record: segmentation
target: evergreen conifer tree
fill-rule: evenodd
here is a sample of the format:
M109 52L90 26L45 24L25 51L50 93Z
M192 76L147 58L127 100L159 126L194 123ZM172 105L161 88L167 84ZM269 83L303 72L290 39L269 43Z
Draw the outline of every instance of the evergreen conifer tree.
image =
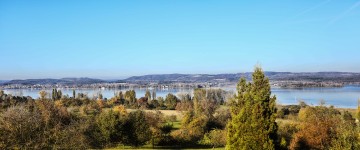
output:
M73 89L73 99L75 99L76 95L75 89Z
M256 67L254 72L252 76L252 83L247 83L245 78L241 78L237 86L237 94L231 103L231 114L232 118L228 125L227 142L226 149L254 149L258 150L265 149L275 149L275 143L276 137L277 125L275 121L276 117L276 96L271 97L271 92L270 88L269 79L265 77L264 73L260 67Z

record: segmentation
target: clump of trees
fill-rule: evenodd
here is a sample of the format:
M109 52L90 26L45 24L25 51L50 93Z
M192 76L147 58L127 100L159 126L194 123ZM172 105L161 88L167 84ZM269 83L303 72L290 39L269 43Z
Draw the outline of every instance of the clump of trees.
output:
M355 120L349 112L343 112L342 114L337 110L332 107L318 106L314 107L307 107L301 110L299 114L299 130L292 136L294 136L290 144L289 148L294 150L301 149L359 149L359 131L355 122Z
M164 102L167 109L172 110L174 110L175 109L177 104L179 101L179 99L174 95L170 93L166 96L165 101L166 102Z
M81 125L81 120L67 111L65 107L56 107L53 102L48 100L39 100L35 101L30 101L26 104L21 104L7 108L2 114L0 118L0 149L25 149L29 148L38 149L83 149L87 147L87 142L84 134L80 134L84 131Z
M141 111L135 111L128 114L126 112L119 110L114 111L113 109L109 111L104 111L94 118L94 124L88 129L86 133L92 141L91 142L93 147L101 148L106 147L112 147L120 144L129 145L135 146L135 147L143 145L150 139L151 133L148 122L145 119L145 113Z
M54 101L45 99L33 100L20 104L6 108L1 114L0 119L0 149L25 149L29 148L38 149L75 149L98 148L112 147L121 144L130 145L135 147L143 145L151 139L151 129L143 111L136 111L128 113L120 107L114 110L104 111L100 113L90 115L86 113L81 113L77 114L68 111L66 107L62 106L56 105Z
M62 91L61 90L53 89L52 92L52 100L58 100L62 98Z
M284 119L290 116L297 116L301 108L303 108L307 106L306 104L304 105L300 105L302 104L304 103L302 103L298 105L289 105L281 106L280 110L277 113L277 117L280 118Z
M226 111L222 110L217 111L221 104L225 104L223 101L226 93L220 89L195 89L193 98L188 94L180 94L180 100L177 105L176 109L182 111L184 115L181 123L182 125L179 130L177 130L171 133L177 143L183 146L205 145L213 147L220 147L226 145L225 136L225 127L224 120L226 123L230 116Z
M6 108L17 105L27 103L29 101L34 100L31 97L27 96L28 97L22 96L13 96L10 94L4 94L6 93L2 90L0 90L0 112L6 110Z

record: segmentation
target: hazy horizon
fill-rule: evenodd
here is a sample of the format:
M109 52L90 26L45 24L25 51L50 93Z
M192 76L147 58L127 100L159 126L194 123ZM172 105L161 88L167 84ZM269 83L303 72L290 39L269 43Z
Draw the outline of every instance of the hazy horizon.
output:
M67 1L23 1L1 0L0 5L0 41L1 63L0 80L76 77L86 77L104 79L115 79L150 74L170 74L174 72L188 74L210 74L251 72L255 64L260 63L264 70L273 70L279 72L320 72L327 71L350 72L360 72L360 59L356 58L360 55L360 18L360 0L342 1L320 0L295 2L282 0L278 1L188 1Z
M88 78L106 80L119 80L126 79L132 77L138 76L155 75L160 75L179 74L188 74L193 75L206 74L210 75L225 74L229 74L246 73L250 73L253 71L247 71L245 72L232 72L214 73L166 73L162 74L158 73L152 74L131 75L132 76L121 76L115 77L117 76L111 77L92 76L85 76L87 75L81 76L73 76L55 77L48 77L30 78L18 78L4 79L0 79L1 80L6 81L13 80L17 80L36 79L54 79L73 78ZM311 73L328 72L338 72L340 71L316 71L314 72L289 72L292 73ZM285 71L264 71L267 72L287 72ZM340 72L341 73L360 73L360 72Z

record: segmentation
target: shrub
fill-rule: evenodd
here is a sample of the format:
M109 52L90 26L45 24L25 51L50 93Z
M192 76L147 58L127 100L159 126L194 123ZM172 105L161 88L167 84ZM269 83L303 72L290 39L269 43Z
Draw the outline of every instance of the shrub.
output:
M294 138L291 142L290 149L353 149L358 149L358 133L353 119L349 118L349 115L341 115L339 111L331 107L318 106L316 107L308 107L301 109L299 113L300 125L300 130L294 134Z
M21 105L8 108L0 117L0 143L1 149L71 149L83 149L88 148L88 143L83 133L84 129L81 126L79 118L75 117L68 113L64 107L56 107L53 102L45 100L39 100L35 104Z
M201 142L202 144L209 145L213 147L222 147L226 145L226 131L224 130L220 130L214 129L216 130L211 130L211 131L205 134L203 140Z

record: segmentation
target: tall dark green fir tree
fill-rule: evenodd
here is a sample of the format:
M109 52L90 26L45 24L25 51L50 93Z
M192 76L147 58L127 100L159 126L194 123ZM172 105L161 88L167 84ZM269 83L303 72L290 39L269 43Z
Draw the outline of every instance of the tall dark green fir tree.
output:
M71 98L75 99L76 93L74 88L73 90L73 97Z
M258 150L267 149L275 149L276 134L277 130L277 125L275 121L276 117L276 97L271 95L270 83L268 78L266 78L264 73L260 67L256 67L254 72L252 76L252 82L247 83L245 78L241 78L237 86L237 93L234 98L230 103L231 113L232 118L228 125L227 142L226 149L230 150L239 149L254 149Z

